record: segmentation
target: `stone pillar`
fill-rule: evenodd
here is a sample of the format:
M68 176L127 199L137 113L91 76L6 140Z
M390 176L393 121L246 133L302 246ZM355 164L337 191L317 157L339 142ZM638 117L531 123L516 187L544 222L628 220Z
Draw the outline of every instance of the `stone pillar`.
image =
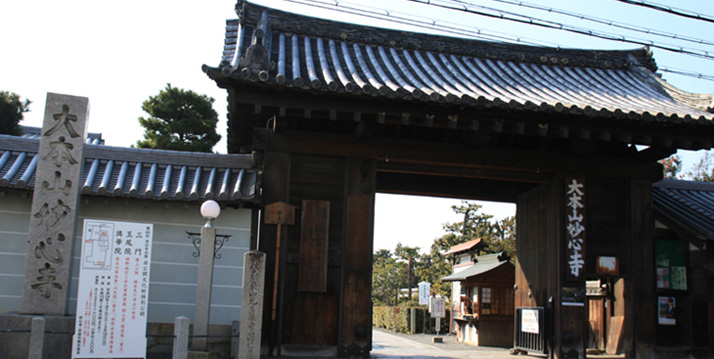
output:
M230 358L235 359L239 359L238 349L239 345L240 325L240 321L235 321L235 319L232 323L231 335L231 343Z
M175 318L173 352L172 359L186 359L188 356L188 349L189 327L189 319L184 316L180 316Z
M29 350L28 359L42 359L43 353L44 342L45 332L45 318L41 317L36 317L32 319L31 330L31 334Z
M197 285L196 301L193 332L194 336L192 350L199 351L207 351L207 338L210 320L210 310L214 260L214 255L216 232L216 228L203 226L201 229L201 238L199 262Z
M79 207L79 199L83 162L83 153L89 107L89 102L87 98L48 93L40 142L36 175L31 212L20 314L66 315L68 306L72 251L76 220Z
M266 262L266 254L256 250L245 252L244 257L243 286L239 344L238 353L238 358L245 359L259 359L261 351L261 336L263 313L264 293Z

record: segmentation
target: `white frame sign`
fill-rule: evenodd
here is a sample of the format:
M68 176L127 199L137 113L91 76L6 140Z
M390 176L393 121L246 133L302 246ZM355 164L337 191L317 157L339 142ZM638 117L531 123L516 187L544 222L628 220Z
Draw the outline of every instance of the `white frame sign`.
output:
M153 225L149 224L85 219L82 233L80 267L75 328L72 346L72 358L146 358L146 333Z

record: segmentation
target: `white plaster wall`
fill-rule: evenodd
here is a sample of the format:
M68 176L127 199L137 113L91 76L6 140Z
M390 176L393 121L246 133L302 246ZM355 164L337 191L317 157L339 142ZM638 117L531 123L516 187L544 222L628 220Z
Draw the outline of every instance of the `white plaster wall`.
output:
M20 307L27 242L31 204L30 192L22 191L0 191L0 313L17 312Z
M175 316L185 316L193 320L195 304L198 258L193 256L195 249L186 232L199 232L204 222L200 215L199 204L189 204L171 201L160 201L83 196L77 221L78 229L73 252L72 279L70 290L70 313L74 314L78 281L81 232L84 218L145 223L152 223L154 228L148 314L149 322L173 323ZM223 208L219 218L213 222L218 234L232 235L220 251L221 257L215 261L211 311L211 324L230 324L235 320L240 320L240 309L242 289L243 254L249 249L250 237L251 209ZM20 305L31 201L28 197L29 192L6 191L0 193L0 313L17 312Z

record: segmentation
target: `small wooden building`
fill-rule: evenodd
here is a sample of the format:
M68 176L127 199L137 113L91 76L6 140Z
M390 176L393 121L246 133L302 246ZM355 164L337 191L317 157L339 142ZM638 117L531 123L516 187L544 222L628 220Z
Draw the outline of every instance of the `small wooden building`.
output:
M253 154L262 173L259 195L261 207L282 201L298 208L295 224L278 230L275 224L259 223L259 249L268 254L262 338L266 352L287 355L294 351L318 351L339 356L368 357L371 350L371 266L375 192L453 197L517 203L518 243L515 274L515 306L527 307L553 305L553 351L556 358L584 358L588 324L585 303L585 282L598 278L597 258L612 257L621 265L613 281L621 284L615 298L621 305L623 351L632 357L650 358L655 346L657 310L654 227L651 184L662 178L662 167L656 162L682 149L710 149L714 141L712 96L691 94L669 85L656 74L657 66L647 48L624 51L581 50L539 47L454 38L376 28L293 14L241 1L236 5L238 19L228 21L223 56L217 66L204 66L204 72L229 94L228 152Z
M714 250L712 245L714 238L714 184L666 179L655 183L652 190L655 221L655 251L656 267L653 274L656 278L657 315L656 332L657 347L677 350L685 355L692 355L696 357L711 357L714 353L714 271Z
M480 255L474 255L470 249L471 243L481 240L475 240L452 248L447 253L451 254L456 258L452 274L443 278L442 281L452 281L451 318L450 332L455 332L457 341L473 345L496 346L512 347L513 343L514 317L514 294L513 287L515 275L515 267L509 262L506 253L499 253Z

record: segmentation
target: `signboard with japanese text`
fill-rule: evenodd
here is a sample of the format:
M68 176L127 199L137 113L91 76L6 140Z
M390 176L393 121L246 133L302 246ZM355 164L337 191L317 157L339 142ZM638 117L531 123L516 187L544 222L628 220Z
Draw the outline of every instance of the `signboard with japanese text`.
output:
M521 331L529 333L538 334L540 333L539 322L539 314L537 309L523 309L521 312Z
M565 277L567 281L576 282L584 280L585 270L585 249L586 231L585 208L585 191L584 180L580 178L566 178L565 185L565 200L566 204L565 208L566 216L565 220L566 230L566 241L565 256L566 270Z
M146 358L146 332L153 225L149 224L85 219L83 228L75 330L73 338L72 358Z
M426 282L421 282L418 284L419 298L419 305L428 305L429 303L430 289L430 283Z
M444 297L436 296L431 298L431 317L434 318L444 318L445 316L445 301Z

